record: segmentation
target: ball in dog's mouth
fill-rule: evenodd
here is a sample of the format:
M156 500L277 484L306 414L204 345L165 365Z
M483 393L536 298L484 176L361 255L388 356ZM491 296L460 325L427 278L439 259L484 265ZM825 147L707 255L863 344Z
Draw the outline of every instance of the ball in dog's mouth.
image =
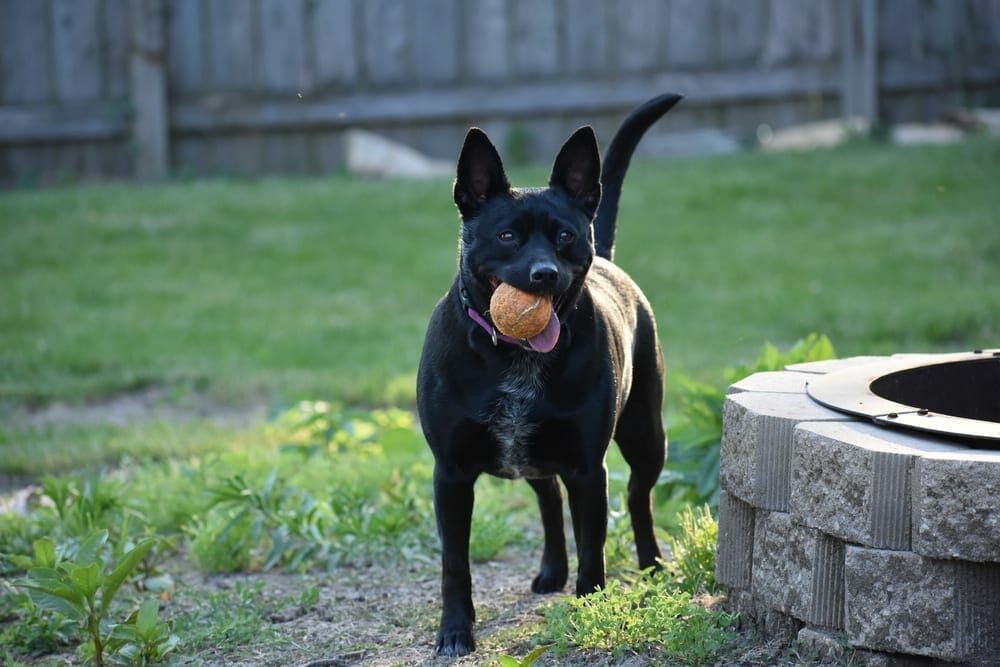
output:
M507 283L500 283L492 294L489 314L497 329L505 335L527 341L532 348L540 352L548 352L553 348L558 340L560 325L553 308L552 297L548 295L531 294L520 290Z

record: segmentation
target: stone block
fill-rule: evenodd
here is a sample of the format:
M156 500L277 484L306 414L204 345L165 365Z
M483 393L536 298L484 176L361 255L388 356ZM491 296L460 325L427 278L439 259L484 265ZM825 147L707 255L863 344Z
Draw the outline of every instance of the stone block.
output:
M860 422L803 423L796 429L793 440L790 510L796 520L845 540L879 548L908 549L910 544L910 473L914 459L911 450L893 441L897 434Z
M844 627L848 641L854 645L876 650L926 655L947 659L955 656L955 563L923 558L911 552L882 550L847 546L845 560L845 612Z
M797 635L797 652L801 660L807 660L809 664L849 664L851 650L842 640L839 633L812 627L803 627Z
M966 563L958 562L956 566L955 628L956 644L956 654L961 660L984 664L1000 664L1000 563Z
M733 384L728 388L727 393L754 392L788 393L805 394L805 386L812 374L787 371L768 371L751 375Z
M794 523L788 513L759 511L755 523L755 539L752 572L752 589L754 596L767 606L809 623L837 629L842 627L844 594L843 585L844 546L841 542L810 528Z
M792 394L757 392L745 392L728 395L724 405L724 421L720 467L720 479L723 489L756 507L773 510L786 511L788 507L793 430L797 424L808 421L849 420L848 416L821 406L803 394Z
M752 506L723 491L719 499L719 535L715 571L716 581L732 588L746 589L750 587L752 566L755 510Z
M1000 562L1000 451L980 450L974 454L967 450L961 453L945 453L926 456L916 460L913 476L913 550L921 555L944 558L953 558L996 563Z

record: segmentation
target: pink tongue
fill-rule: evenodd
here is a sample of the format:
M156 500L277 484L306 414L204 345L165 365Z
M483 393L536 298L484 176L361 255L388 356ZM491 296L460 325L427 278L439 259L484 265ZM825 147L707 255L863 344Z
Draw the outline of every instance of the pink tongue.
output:
M532 338L528 339L528 343L534 351L544 353L550 352L556 345L558 341L560 333L560 322L554 310L553 310L549 321L543 331Z

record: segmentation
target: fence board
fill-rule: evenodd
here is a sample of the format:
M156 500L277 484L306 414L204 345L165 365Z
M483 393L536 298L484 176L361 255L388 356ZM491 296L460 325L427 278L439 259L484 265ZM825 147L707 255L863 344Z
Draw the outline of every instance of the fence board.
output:
M128 69L129 29L127 0L104 0L103 9L103 29L101 33L102 57L101 69L104 76L103 88L107 97L121 98L129 95Z
M411 14L408 21L411 27L411 59L413 64L412 73L414 80L423 83L442 83L453 81L458 73L458 35L459 21L456 0L423 0L422 2L408 4L408 10Z
M169 87L172 92L182 95L194 94L203 91L205 84L204 51L203 47L204 37L202 32L204 23L203 12L204 3L200 0L170 0L166 19L167 43L167 62Z
M667 6L666 27L666 61L670 66L685 69L706 69L714 65L714 55L716 48L714 40L715 34L713 27L715 12L715 6L703 0L674 0Z
M363 3L365 64L368 80L374 85L399 83L406 80L408 73L408 27L406 14L407 4L391 0L367 0Z
M570 81L562 83L520 83L504 86L477 85L445 90L371 94L365 93L342 97L334 101L322 100L305 102L261 101L243 103L236 101L222 109L201 101L180 103L172 109L171 124L178 131L216 131L220 130L285 129L300 127L342 127L396 122L405 124L498 116L523 117L622 110L644 101L655 92L674 91L689 95L687 106L737 102L772 97L801 96L810 93L836 93L839 77L825 68L815 67L773 69L762 74L755 71L731 71L697 74L671 74L625 77L612 81Z
M715 29L718 47L718 62L722 65L743 65L755 61L758 55L762 36L763 10L763 0L718 0Z
M69 107L53 106L18 106L0 107L0 141L12 143L22 142L108 140L124 137L128 131L124 108L111 108L99 103L87 103Z
M469 0L466 2L465 55L463 61L466 66L467 78L474 81L505 78L509 71L508 33L509 29L505 0Z
M533 78L557 73L559 66L559 40L557 7L554 0L518 0L512 4L511 52L514 72L519 77Z
M355 41L355 12L351 0L319 0L307 6L309 12L307 21L313 46L313 59L314 75L317 87L322 88L353 82L358 77L357 47Z
M666 32L666 6L657 0L618 0L613 11L616 16L617 67L626 72L642 72L654 70L662 63L663 36Z
M0 3L0 101L10 104L28 103L45 101L50 95L50 79L49 74L52 58L49 36L49 5L35 0L8 0Z
M206 4L208 9L208 55L209 75L208 79L209 89L215 92L250 92L255 82L255 69L252 15L250 11L251 5L243 0L213 0Z
M580 0L568 4L562 19L564 34L564 49L563 66L566 71L575 74L599 75L609 70L611 54L607 26L607 0Z
M98 0L53 0L53 35L55 62L55 86L58 100L66 102L88 101L97 99L102 95L98 37Z
M264 29L260 29L260 70L259 89L271 93L294 93L310 89L311 85L305 68L304 9L303 0L260 0L259 11L259 23Z

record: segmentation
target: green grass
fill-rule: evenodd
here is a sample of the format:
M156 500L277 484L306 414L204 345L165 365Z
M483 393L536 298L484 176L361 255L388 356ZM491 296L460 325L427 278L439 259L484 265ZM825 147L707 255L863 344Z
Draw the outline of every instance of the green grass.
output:
M351 403L408 405L427 316L453 276L458 225L447 182L367 182L335 176L326 179L193 182L148 186L120 184L0 193L0 402L21 405L60 399L75 401L150 385L186 388L224 404L324 396ZM995 183L1000 161L1000 142L980 140L949 147L905 148L865 145L801 154L758 154L633 165L621 207L617 260L643 285L657 313L669 368L714 382L723 367L752 357L765 340L786 346L812 330L829 334L841 356L902 350L933 351L995 345L1000 337L1000 192ZM514 172L515 183L543 182L546 169Z

